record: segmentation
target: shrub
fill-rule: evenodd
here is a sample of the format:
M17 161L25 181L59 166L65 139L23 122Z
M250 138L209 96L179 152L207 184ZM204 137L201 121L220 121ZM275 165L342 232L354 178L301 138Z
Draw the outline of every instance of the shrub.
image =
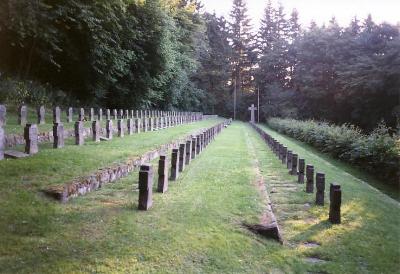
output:
M267 123L271 128L279 132L309 144L324 152L329 154L338 159L343 160L352 164L358 166L367 171L372 172L379 177L387 180L391 183L399 183L400 143L399 135L390 135L389 128L386 127L384 123L379 124L375 130L369 134L363 134L361 130L353 125L345 124L340 126L331 124L327 122L321 122L310 120L302 121L291 119L269 118Z

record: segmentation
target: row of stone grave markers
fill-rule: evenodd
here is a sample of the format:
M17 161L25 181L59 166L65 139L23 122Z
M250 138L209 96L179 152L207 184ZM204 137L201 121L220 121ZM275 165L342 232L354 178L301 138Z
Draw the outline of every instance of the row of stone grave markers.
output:
M172 112L164 115L169 115L167 116L151 116L162 112L137 111L140 113L144 114L143 118L129 118L125 121L124 119L117 119L117 126L118 137L124 137L125 133L129 135L136 133L159 130L183 124L202 120L203 116L202 113L184 112ZM25 149L25 153L17 151L5 151L5 133L3 127L0 127L0 160L4 159L4 157L16 159L33 155L39 152L38 141L38 128L36 124L31 124L27 123L24 128ZM114 130L113 121L108 119L106 123L106 137L101 136L102 132L100 122L99 120L93 120L91 129L93 141L97 142L101 141L108 141L112 139ZM56 150L64 147L64 140L65 136L63 123L60 122L59 115L59 108L55 108L55 116L53 127L53 146ZM85 139L84 123L83 123L81 114L79 120L75 122L74 129L75 145L84 145Z
M180 173L184 171L185 167L187 166L208 146L222 130L225 127L231 123L231 120L228 120L212 127L200 133L193 136L185 142L180 143L178 147L172 149L170 168L170 175L169 179L175 182L178 178ZM138 209L147 211L153 206L153 187L154 171L152 165L148 163L141 165L139 173L139 186ZM168 163L168 156L163 153L160 157L158 165L158 177L157 192L164 193L168 190L168 170L169 172Z
M128 110L106 109L103 115L103 108L98 108L96 113L94 108L90 108L87 116L85 113L85 108L78 108L78 121L103 121L103 117L106 120L131 119L137 118L141 119L146 118L151 118L155 119L165 117L171 117L171 119L182 116L189 117L194 120L194 119L199 120L203 114L199 112L183 112L171 111L149 110ZM18 124L25 126L28 122L28 107L25 105L21 105L18 109ZM44 106L37 107L37 124L45 124L45 113L46 111ZM62 112L60 107L57 106L52 109L53 117L53 123L61 123L61 114ZM0 126L3 126L6 122L6 108L4 105L0 105ZM66 122L70 123L73 122L73 117L74 109L70 106L66 111Z
M299 155L289 149L260 128L255 123L250 123L253 127L262 137L276 156L282 161L282 164L286 165L289 170L289 174L299 177L297 178L298 184L304 184L304 180L306 184L305 189L306 193L314 193L314 165L305 165L305 159L299 159ZM341 224L341 186L335 183L331 183L330 188L330 200L329 221L333 224ZM325 185L325 174L318 172L315 176L316 195L315 204L322 206L324 205Z

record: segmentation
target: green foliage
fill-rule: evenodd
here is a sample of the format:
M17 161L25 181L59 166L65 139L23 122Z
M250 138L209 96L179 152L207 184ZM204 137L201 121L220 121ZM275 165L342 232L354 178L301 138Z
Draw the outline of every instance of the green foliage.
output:
M279 132L309 144L339 159L358 166L368 171L393 183L398 183L399 170L398 169L400 162L400 148L399 135L390 136L388 128L382 122L374 131L367 135L363 134L360 129L352 125L346 124L338 126L325 122L319 122L311 120L305 121L290 119L269 118L268 125Z

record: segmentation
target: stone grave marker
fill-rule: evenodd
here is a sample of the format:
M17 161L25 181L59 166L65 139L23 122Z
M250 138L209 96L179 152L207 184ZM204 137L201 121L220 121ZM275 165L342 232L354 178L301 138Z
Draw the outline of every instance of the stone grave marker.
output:
M0 126L0 160L3 160L4 159L5 145L5 132L2 126Z
M111 113L110 109L106 109L106 120L111 120Z
M133 120L134 119L131 118L127 119L127 133L128 135L132 135L134 132L135 131L134 126Z
M141 123L141 119L140 118L136 118L138 119L135 119L135 124L136 132L139 133L141 132L141 127L142 127Z
M78 117L79 121L84 121L85 117L85 112L84 108L80 108L79 113L79 119Z
M73 119L73 108L71 107L70 106L67 110L67 123L72 123Z
M309 193L313 193L314 189L314 167L311 165L307 165L306 168L306 192Z
M118 113L116 109L113 109L113 119L116 120L118 119Z
M285 164L287 159L286 160L287 156L287 147L285 146L283 146L282 158L281 161L282 159L282 164Z
M101 121L103 120L103 112L102 108L99 108L98 111L98 120Z
M36 124L26 124L25 128L24 128L25 148L25 153L31 155L38 153L38 129Z
M299 159L299 164L298 179L298 183L303 184L304 184L304 180L305 166L305 159Z
M298 155L296 154L292 154L292 164L290 172L291 175L296 175L298 174L297 170L298 160Z
M197 139L196 137L192 137L192 148L191 155L191 159L195 159L196 158L196 154L198 153L196 153L197 143Z
M92 133L93 141L96 142L100 142L101 132L100 126L100 122L96 120L92 122Z
M316 205L320 205L322 206L324 205L324 201L325 183L325 174L323 173L316 173Z
M188 165L189 165L191 161L192 146L192 142L193 141L190 140L186 141L186 149L185 164Z
M179 149L174 148L173 150L172 148L171 163L171 180L175 181L176 180L178 179L179 175Z
M201 135L197 135L196 138L196 155L200 155L199 154L201 150Z
M95 116L94 109L92 108L90 108L90 118L89 116L90 120L90 121L94 121L95 120Z
M22 104L19 108L18 115L18 124L21 125L26 125L27 121L27 113L28 111L27 106L23 105Z
M139 176L139 196L138 209L141 210L147 210L151 208L153 203L152 199L153 177L153 169L151 165L149 164L145 164L140 167Z
M158 169L158 176L159 174L158 180L158 184L157 191L161 193L165 193L168 189L168 159L166 155L160 155Z
M185 168L186 156L186 143L184 143L179 145L179 172L183 172Z
M0 105L0 127L4 127L2 126L6 125L6 109L5 105Z
M129 119L130 117L129 110L125 110L125 119Z
M119 119L117 122L118 136L119 137L123 138L124 136L124 121L123 119Z
M287 150L287 159L286 164L287 162L287 168L290 169L291 169L292 165L292 158L293 152L289 150L288 152Z
M110 140L113 138L113 124L112 120L107 120L106 125L106 138Z
M63 148L64 146L64 128L63 123L59 122L61 123L53 123L53 148L58 149Z
M333 224L340 224L341 222L341 201L342 195L340 185L332 184L331 183L330 192L330 198L331 196L329 215L329 221Z
M78 121L76 122L75 123L75 128L74 126L75 134L75 144L80 146L84 144L84 140L83 131L84 127L83 125L83 121Z
M119 111L119 118L122 119L123 119L124 115L124 112L121 108Z
M37 113L37 118L38 116L37 123L40 124L45 124L45 108L44 106L40 106L39 108L38 106Z
M53 108L53 123L61 123L61 111L60 107L57 106Z

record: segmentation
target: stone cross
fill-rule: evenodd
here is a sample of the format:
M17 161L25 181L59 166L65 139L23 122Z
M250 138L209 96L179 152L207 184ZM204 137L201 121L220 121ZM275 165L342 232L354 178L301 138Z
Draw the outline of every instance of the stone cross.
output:
M177 180L179 176L179 149L172 149L171 164L171 180Z
M80 146L84 144L83 127L84 129L83 123L82 121L79 121L75 122L75 128L74 126L75 132L75 144Z
M309 193L313 193L314 189L314 167L311 165L307 165L306 168L306 192Z
M5 134L4 130L0 125L0 160L3 160L4 159L5 143Z
M40 106L37 110L37 111L38 121L37 119L38 124L45 124L45 108L44 106Z
M158 181L158 186L157 191L161 193L165 193L168 189L168 159L166 155L160 155L159 163L158 168L158 176L159 174Z
M64 146L64 127L62 123L54 123L53 126L53 148L57 149L65 147Z
M23 105L19 107L18 118L18 124L21 125L26 125L27 121L27 106Z
M317 173L316 176L316 205L320 205L322 206L324 205L324 201L325 183L325 174L323 173Z
M113 124L112 120L107 120L106 125L106 138L107 138L111 140L113 137Z
M6 125L6 107L4 105L0 105L0 127L4 127L2 126Z
M341 201L342 196L341 189L340 185L332 184L331 183L330 190L330 204L329 217L329 221L333 224L340 224L341 222Z
M73 108L71 107L70 106L67 110L67 121L68 123L72 123L73 119Z
M140 167L139 176L139 196L138 209L141 210L147 210L151 208L153 203L152 199L153 177L153 169L151 165L149 164L145 164Z
M304 184L304 180L305 166L305 159L299 159L299 163L298 176L298 183L303 184Z
M25 153L28 154L34 154L38 153L38 129L36 124L26 124L25 128L24 128L25 148Z
M53 108L53 123L60 123L61 121L61 111L60 107L57 106Z
M253 103L251 106L251 107L248 108L249 111L251 111L251 117L250 121L251 123L255 123L255 110L257 110L257 109L254 105Z
M92 124L92 133L93 141L96 142L100 142L100 136L101 132L100 127L100 122L98 121L93 121Z
M179 172L183 172L185 168L186 156L186 145L187 144L183 143L179 145Z

